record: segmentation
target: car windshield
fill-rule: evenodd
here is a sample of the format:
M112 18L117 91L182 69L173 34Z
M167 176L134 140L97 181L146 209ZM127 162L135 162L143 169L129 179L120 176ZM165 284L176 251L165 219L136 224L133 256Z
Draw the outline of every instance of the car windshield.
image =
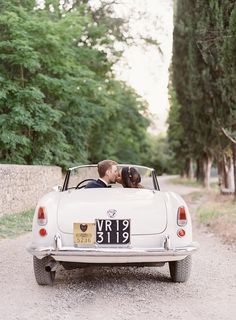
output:
M63 188L68 189L74 188L76 187L81 183L80 187L81 186L85 186L88 181L83 181L89 179L93 179L97 180L99 178L97 170L97 165L88 165L86 166L81 166L70 169L70 174L68 178L68 184L66 180ZM140 184L146 189L157 189L157 183L153 182L156 180L154 171L150 168L141 166L130 165L130 167L134 167L139 172L141 177L141 180ZM117 183L116 184L112 184L112 188L123 188L122 184ZM122 167L129 166L127 165L118 165L118 169L120 173Z

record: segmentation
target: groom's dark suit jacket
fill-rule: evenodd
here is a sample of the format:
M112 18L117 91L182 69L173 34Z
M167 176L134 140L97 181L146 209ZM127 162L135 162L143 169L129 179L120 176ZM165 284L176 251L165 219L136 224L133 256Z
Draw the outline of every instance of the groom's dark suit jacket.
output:
M105 188L110 187L106 185L102 180L98 179L99 180L93 181L88 182L88 184L84 187L87 188Z

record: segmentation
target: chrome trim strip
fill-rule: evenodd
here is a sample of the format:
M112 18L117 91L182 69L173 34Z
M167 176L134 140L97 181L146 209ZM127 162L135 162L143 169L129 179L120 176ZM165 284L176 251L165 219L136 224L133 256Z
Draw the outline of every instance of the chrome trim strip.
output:
M90 256L99 257L141 257L162 256L166 256L166 257L170 256L189 255L196 251L198 247L194 242L192 245L186 247L170 249L160 248L135 249L119 248L113 249L115 248L91 248L85 247L87 248L69 247L61 247L60 249L56 249L52 247L41 247L37 248L32 246L28 247L27 249L31 254L39 256L44 256L48 255L57 256L57 255L62 256L82 256L86 257Z
M143 168L148 169L152 171L154 171L154 169L150 167L140 165L132 164L128 164L118 163L117 167L118 165L118 167L129 166L133 166L139 168ZM70 167L68 170L72 171L73 170L79 168L93 167L97 167L97 164L89 164L87 165L79 165L74 167Z

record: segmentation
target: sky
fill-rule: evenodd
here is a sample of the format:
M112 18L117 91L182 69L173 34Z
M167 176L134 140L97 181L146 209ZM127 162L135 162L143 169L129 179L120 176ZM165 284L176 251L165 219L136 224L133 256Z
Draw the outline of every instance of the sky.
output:
M126 47L123 58L115 67L115 71L118 77L132 86L148 103L149 109L153 116L154 124L149 131L155 134L162 132L166 132L167 128L166 122L169 108L168 97L168 69L171 61L172 45L173 21L173 0L120 0L121 4L115 7L118 16L124 17L129 20L129 32L135 37L137 37L137 46ZM161 55L157 47L144 45L138 39L138 34L145 36L150 36L160 43ZM141 17L138 16L141 11Z
M166 132L167 128L166 119L167 121L169 107L168 96L168 69L170 64L172 51L173 15L173 0L117 0L117 4L114 5L115 15L123 18L128 21L128 32L135 40L136 45L126 46L123 57L115 67L114 70L118 78L125 81L134 88L136 92L142 96L147 101L150 113L152 114L153 124L149 129L150 133L157 134L161 132ZM159 42L162 55L156 46L148 46L142 41L140 41L140 35L143 37L150 37ZM93 6L100 6L100 0L89 0ZM39 5L43 5L44 0L36 0ZM105 0L110 4L111 0ZM65 0L59 0L63 3ZM73 3L73 0L68 1Z

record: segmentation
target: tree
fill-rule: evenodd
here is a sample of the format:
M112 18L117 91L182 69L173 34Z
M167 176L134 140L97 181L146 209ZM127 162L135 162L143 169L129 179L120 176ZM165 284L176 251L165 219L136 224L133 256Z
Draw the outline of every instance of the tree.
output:
M228 57L224 50L230 49L231 37L227 36L230 26L229 21L232 21L233 8L235 7L234 1L220 1L210 0L209 2L182 0L177 3L174 37L173 76L173 87L176 92L177 101L180 106L178 119L179 123L183 128L183 136L188 138L189 142L189 151L185 152L186 156L190 155L196 159L200 169L203 168L203 177L205 186L209 185L209 171L213 156L219 163L228 153L229 144L222 133L222 127L232 128L232 115L234 112L230 100L232 96L232 85L229 74L231 59L227 68L227 57L232 59L233 55L228 51Z
M66 153L67 149L65 137L63 133L58 128L63 113L55 109L50 101L47 101L46 96L36 79L38 73L42 68L43 57L34 45L36 41L35 34L35 30L41 31L40 22L33 11L29 12L21 6L16 6L11 2L1 2L2 12L0 19L0 27L1 31L0 38L0 86L1 90L0 99L0 108L1 112L0 125L0 140L1 158L3 162L26 163L59 163L62 158L67 159ZM21 3L29 5L27 1Z
M120 53L114 46L114 40L124 41L121 26L123 21L113 17L110 6L101 1L101 6L96 10L91 7L89 1L84 0L70 2L65 0L63 4L58 0L46 0L44 8L35 6L34 2L25 0L9 1L0 1L1 12L0 23L1 32L0 37L0 66L1 76L0 80L1 90L0 94L1 126L0 145L1 149L0 158L2 162L12 163L43 164L55 164L67 166L89 161L97 161L104 157L112 157L127 162L134 160L141 161L143 150L146 145L146 129L148 125L148 120L145 114L146 105L128 86L121 82L115 81L112 69L113 64L119 59ZM115 119L121 119L118 124Z

